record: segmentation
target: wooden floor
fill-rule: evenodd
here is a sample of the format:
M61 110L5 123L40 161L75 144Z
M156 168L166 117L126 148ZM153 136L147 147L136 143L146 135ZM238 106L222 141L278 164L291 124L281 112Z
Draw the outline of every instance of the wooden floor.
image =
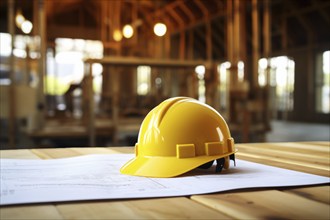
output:
M326 219L330 219L330 188L329 183L317 186L262 189L249 189L202 195L195 195L184 197L179 197L148 199L94 201L72 202L6 206L0 208L0 219ZM295 143L270 143L248 144L236 144L238 151L237 158L278 167L330 177L330 142L297 142ZM61 158L89 154L133 153L133 147L115 147L113 148L77 148L2 150L0 154L2 158L19 158L42 159Z
M272 121L271 126L272 130L266 134L266 142L287 142L308 141L330 141L330 124L326 124L304 123L299 122L279 121Z

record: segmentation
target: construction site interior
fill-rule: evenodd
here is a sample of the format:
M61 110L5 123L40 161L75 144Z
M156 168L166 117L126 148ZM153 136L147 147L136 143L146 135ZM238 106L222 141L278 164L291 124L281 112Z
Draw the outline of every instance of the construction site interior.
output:
M67 0L63 1L45 0L2 0L0 4L0 97L0 123L0 149L27 148L101 146L132 146L136 143L141 122L149 111L167 98L178 96L192 97L213 107L225 118L236 143L275 141L330 140L330 1L324 0L111 0Z

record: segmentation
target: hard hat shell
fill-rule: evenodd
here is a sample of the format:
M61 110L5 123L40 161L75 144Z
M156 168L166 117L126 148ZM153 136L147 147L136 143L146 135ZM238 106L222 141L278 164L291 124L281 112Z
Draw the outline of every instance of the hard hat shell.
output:
M194 99L185 97L176 97L165 100L148 113L141 125L138 138L138 142L135 146L135 157L126 163L121 169L121 173L132 175L154 177L173 177L184 173L211 161L221 158L225 158L226 162L224 168L229 168L229 155L235 154L234 141L230 134L229 129L224 119L216 110L209 106Z

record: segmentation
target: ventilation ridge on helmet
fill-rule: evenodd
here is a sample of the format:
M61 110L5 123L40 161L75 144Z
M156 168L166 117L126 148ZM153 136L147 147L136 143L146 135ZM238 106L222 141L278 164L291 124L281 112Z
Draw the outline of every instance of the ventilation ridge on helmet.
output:
M171 98L171 99L163 103L163 105L160 109L158 113L160 115L157 118L157 125L160 126L160 125L162 121L162 120L169 109L175 104L181 101L187 99L191 99L187 97L174 97L176 98Z

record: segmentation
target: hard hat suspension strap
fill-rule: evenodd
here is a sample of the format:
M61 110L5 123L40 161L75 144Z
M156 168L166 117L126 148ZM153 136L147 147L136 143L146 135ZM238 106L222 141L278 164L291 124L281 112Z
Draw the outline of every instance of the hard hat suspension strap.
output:
M222 170L224 166L225 162L225 158L221 158L216 160L217 162L216 167L216 171L215 169L216 173L220 173Z
M230 160L233 160L234 162L234 166L236 166L235 155L236 154L232 154L229 156Z

